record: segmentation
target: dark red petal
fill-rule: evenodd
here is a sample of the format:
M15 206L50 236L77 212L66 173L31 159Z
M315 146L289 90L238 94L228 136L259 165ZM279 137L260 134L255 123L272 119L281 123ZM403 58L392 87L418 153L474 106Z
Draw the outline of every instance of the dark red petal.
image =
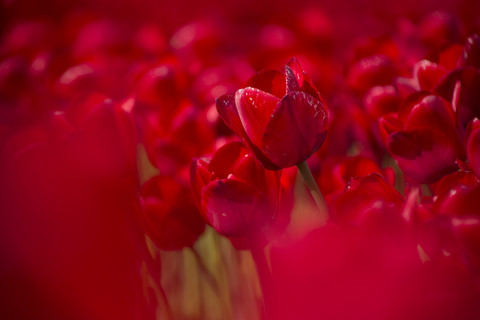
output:
M265 173L265 169L259 165L259 164L251 154L245 154L238 162L235 167L233 171L235 177L248 184L253 185L262 190L265 190L265 181L264 177Z
M378 121L379 130L380 136L384 142L386 141L389 135L397 131L399 131L403 129L403 124L395 115L391 114L387 114L386 116L381 117Z
M275 70L263 70L258 73L249 79L246 84L247 87L253 87L272 94L280 98L284 96L286 91L285 86L286 81L285 80L285 75Z
M325 195L335 192L343 192L347 183L351 178L365 176L371 173L376 172L381 173L382 171L374 161L363 156L355 156L346 158L332 157L322 162L321 173L317 181L322 192Z
M469 122L475 118L480 118L480 70L470 67L463 69L461 79L457 83L453 102L456 106L458 123L462 129L466 127Z
M175 178L167 176L157 175L145 182L142 186L141 192L141 196L145 198L152 197L164 200L173 202L177 197L185 186L175 179Z
M472 187L478 184L476 177L472 172L457 171L443 177L439 182L435 184L433 189L436 196L441 197L448 196L448 193L455 188L463 185L468 187Z
M304 82L304 72L299 62L296 58L292 58L287 64L287 65L285 69L286 74L288 69L289 71L287 72L291 72L292 76L293 74L295 78L297 82L297 83L300 87L303 86Z
M249 149L251 150L266 169L272 170L276 170L281 169L271 162L263 153L258 146L254 145L251 141L244 129L239 117L237 109L235 105L234 95L224 95L216 100L217 111L220 116L228 127L239 136L240 136Z
M423 98L432 94L427 91L418 91L410 95L404 100L402 105L398 114L398 118L404 123L405 123L410 114L411 111L414 106L421 102Z
M413 79L402 77L397 77L393 79L393 84L395 88L399 94L402 98L405 98L409 96L419 90L419 86L417 82Z
M441 97L433 95L430 95L425 97L411 109L410 113L405 123L405 129L425 128L438 129L443 131L450 137L454 139L456 137L455 124L455 117L451 105Z
M272 170L277 170L282 169L282 168L272 162L264 153L260 148L256 146L251 143L249 143L249 147L253 153L265 169Z
M288 65L286 67L285 65L285 69L286 89L286 93L299 90L300 86L296 75Z
M480 201L477 200L480 198L480 185L478 184L474 186L462 185L458 186L450 191L445 197L439 206L438 212L442 214L456 216L468 216L470 215L478 217L480 210Z
M244 129L252 143L259 146L267 125L274 109L279 101L279 99L273 95L255 88L247 87L248 88L238 90L235 95L235 102L240 119Z
M271 215L263 204L263 197L260 191L256 188L239 181L227 179L213 181L203 188L202 195L202 210L205 218L210 225L220 234L230 236L242 236L263 228Z
M324 104L326 104L323 98L318 91L318 90L310 78L307 74L304 74L304 80L303 84L300 89L300 90L305 92L315 98L319 100Z
M399 217L391 213L395 210L399 211L403 198L394 188L390 186L380 174L376 173L372 173L364 177L357 177L350 180L344 193L336 200L335 207L336 214L340 221L357 224L364 224L370 222L374 222L377 226L379 221L390 222L394 221L399 222Z
M287 85L287 93L293 91L300 90L305 92L315 98L319 100L324 104L325 103L311 79L303 70L299 62L296 58L292 58L288 63L285 68L286 79Z
M472 66L476 68L480 68L480 37L477 35L473 35L468 38L465 46L461 56L459 59L458 64L460 66Z
M376 86L371 89L367 93L364 98L364 104L368 111L373 117L377 118L384 115L392 112L396 112L400 108L401 102L401 98L396 91L394 87L389 85L390 86Z
M146 232L159 248L166 250L177 250L194 244L198 237L203 231L205 227L205 223L194 206L187 204L172 206L152 198L148 198L142 204L143 218L142 222Z
M396 74L395 66L389 57L382 55L375 55L363 59L354 64L349 71L347 79L348 85L356 91L363 92L376 85L383 85L390 84Z
M433 90L440 81L441 78L447 73L447 69L444 67L428 60L421 60L415 64L414 69L414 75L417 79L422 90Z
M476 200L480 194L477 187L477 192L470 192L474 195L470 200L476 201L476 203L474 202L470 209L475 214L459 218L452 218L452 224L455 229L457 235L457 239L459 239L463 245L465 249L466 254L473 268L477 270L480 268L480 218L475 213L479 212L478 202Z
M470 163L472 169L479 178L480 176L480 127L476 126L476 128L472 130L467 141L466 148L467 154L467 158ZM477 118L474 122L480 122Z
M457 81L461 79L464 72L462 69L457 69L453 70L444 77L441 80L437 85L433 91L435 93L441 96L446 100L448 101L452 101L452 98ZM470 68L473 69L475 68Z
M244 139L249 140L248 136L244 129L237 110L235 103L235 95L224 95L216 99L217 112L223 120L228 127L235 133Z
M233 173L236 178L248 184L255 186L264 193L271 195L274 197L277 193L278 186L280 178L280 173L271 171L266 171L251 154L245 154L238 162L235 167Z
M201 191L205 185L207 185L212 179L212 175L208 168L208 164L205 160L201 158L193 159L190 169L190 182L194 198L198 207L200 208L201 195Z
M327 112L324 106L320 101L305 93L306 92L296 91L288 94L278 103L267 125L262 141L262 149L267 157L278 166L284 168L292 166L304 161L320 148L325 139L328 122L327 117Z
M149 180L143 185L141 190L142 206L142 222L147 232L152 239L160 248L168 250L175 249L179 249L185 246L189 246L193 244L199 235L203 232L205 224L198 211L195 206L190 189L187 184L180 180L166 176L155 176Z
M213 173L217 179L223 179L227 178L229 174L233 173L236 164L248 151L242 143L238 141L234 141L226 144L216 151L208 167L209 171Z
M396 132L388 137L387 142L387 147L396 159L400 167L409 178L419 183L431 183L435 182L447 174L456 170L457 166L455 162L457 158L456 147L450 138L441 132L436 130L426 129L412 129L412 130Z

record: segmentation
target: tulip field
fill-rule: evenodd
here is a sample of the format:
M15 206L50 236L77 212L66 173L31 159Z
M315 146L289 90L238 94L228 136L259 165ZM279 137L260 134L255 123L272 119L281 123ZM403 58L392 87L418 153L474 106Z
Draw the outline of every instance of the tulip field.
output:
M13 320L256 320L421 320L480 319L480 2L472 0L363 1L267 0L204 1L129 0L5 0L0 3L0 319Z

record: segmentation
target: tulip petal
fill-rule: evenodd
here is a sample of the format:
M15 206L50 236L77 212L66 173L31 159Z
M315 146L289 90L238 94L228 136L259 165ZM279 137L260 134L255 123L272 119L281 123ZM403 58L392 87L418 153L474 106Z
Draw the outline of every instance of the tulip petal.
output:
M377 118L389 113L396 112L399 110L401 103L401 98L396 91L394 87L389 85L390 86L376 86L370 89L364 97L364 104L369 113L374 117Z
M259 190L255 187L236 180L227 179L213 181L203 188L202 193L202 210L206 220L218 233L228 236L243 236L264 227L270 216L269 210L261 203L264 201L263 196Z
M216 179L222 179L227 178L228 175L233 172L237 162L245 155L249 152L240 141L234 141L223 146L215 152L215 154L209 164L208 169L215 174Z
M396 159L400 167L406 175L416 182L421 183L432 183L437 181L445 175L456 170L457 166L455 162L457 155L454 142L446 135L438 130L426 129L421 128L402 131L397 132L389 136L387 140L387 147Z
M417 104L412 108L404 126L405 129L428 128L435 130L440 129L449 137L455 141L460 151L461 142L457 137L455 126L455 116L451 106L447 101L440 97L435 95L430 95L425 97Z
M297 79L297 77L293 70L287 65L286 67L285 65L285 71L286 89L286 93L288 93L294 91L298 91L300 88L299 83ZM303 82L303 78L302 76L302 80Z
M196 158L198 159L193 159L190 169L190 182L194 198L196 202L197 207L200 208L201 196L201 191L205 185L207 185L212 179L212 175L208 168L208 164L205 160L201 158Z
M457 110L457 120L461 127L465 128L469 122L475 118L480 118L480 70L470 67L464 69L460 80L458 90L454 96L456 99L455 103Z
M428 60L421 60L415 64L414 69L414 74L417 79L421 89L430 91L434 89L437 83L439 83L441 78L447 73L447 69L444 67Z
M218 98L216 102L217 111L220 116L228 127L235 133L242 138L242 139L247 146L255 155L265 168L271 170L276 170L281 169L271 162L256 145L254 145L248 136L244 129L237 110L235 103L234 95L225 95Z
M480 68L480 37L477 35L473 35L468 38L461 56L458 62L458 65L463 66L472 66L476 68Z
M238 90L235 95L235 102L242 125L253 144L259 146L269 119L279 100L278 98L268 93L255 88L247 87L248 88Z
M271 196L271 199L274 200L278 191L276 188L272 188L271 186L279 185L280 177L280 173L273 171L265 171L260 165L254 158L251 154L246 154L239 159L234 169L233 173L237 179L241 180L248 184L254 185L265 194ZM271 202L275 203L275 201Z
M292 166L304 161L320 148L325 139L327 126L328 122L326 109L320 101L305 93L306 92L296 91L288 94L278 103L267 125L262 141L262 149L267 157L278 166L284 168Z
M388 114L378 119L378 123L379 133L382 140L385 143L389 135L397 131L400 131L403 127L403 123L394 115L392 114Z
M466 147L467 151L467 158L469 161L472 169L479 178L480 176L480 127L476 127L470 134L467 143ZM475 119L474 122L480 122L478 119Z
M234 95L224 95L216 99L216 105L218 113L225 123L231 130L244 139L249 140L248 136L244 129L238 113L237 109L235 105L235 99Z
M303 70L299 62L296 58L292 58L285 67L286 87L286 93L299 90L303 91L315 98L319 100L324 104L325 104L317 89L311 80L309 76Z
M291 73L295 78L299 87L303 86L304 80L304 72L299 62L296 58L292 58L287 64L285 68L285 73ZM288 82L287 84L287 91L288 89Z

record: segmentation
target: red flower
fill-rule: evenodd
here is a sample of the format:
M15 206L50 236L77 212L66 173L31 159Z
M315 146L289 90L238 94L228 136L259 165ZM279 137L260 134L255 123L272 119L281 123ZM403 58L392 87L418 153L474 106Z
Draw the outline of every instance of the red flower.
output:
M191 168L191 180L194 196L201 210L203 218L218 232L223 235L237 237L242 237L256 234L273 221L277 213L280 183L280 178L278 173L264 170L241 142L236 141L227 144L220 148L208 163L207 159L201 158L194 161Z
M403 197L378 173L372 173L366 176L351 178L343 193L336 199L335 206L335 212L339 222L357 225L372 225L373 227L380 226L384 228L387 226L401 225L401 213Z
M144 184L142 188L142 223L147 233L159 248L166 250L171 250L180 249L187 246L192 246L205 228L205 224L200 216L192 198L191 193L187 185L173 178L165 176L156 176Z
M462 157L462 147L455 128L455 117L451 106L447 101L436 95L428 95L422 92L409 97L397 117L390 115L380 119L380 129L386 139L386 146L406 175L417 183L432 183L437 181L446 174L454 171L457 167L455 160Z
M276 170L293 166L304 161L320 148L325 139L327 130L327 112L322 99L309 78L304 72L296 59L292 59L287 65L283 74L273 70L265 70L258 73L247 82L247 87L239 90L233 95L224 95L217 99L217 111L230 129L240 136L264 167L271 170Z
M351 178L362 177L374 173L382 173L382 171L374 161L362 155L351 157L332 157L325 159L321 165L317 181L320 189L324 195L339 193L343 193Z

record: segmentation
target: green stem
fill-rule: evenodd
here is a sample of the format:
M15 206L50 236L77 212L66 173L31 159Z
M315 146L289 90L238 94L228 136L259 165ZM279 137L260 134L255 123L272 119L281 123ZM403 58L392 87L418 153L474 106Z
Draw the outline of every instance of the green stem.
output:
M327 221L329 217L328 209L326 205L325 201L317 184L310 170L306 161L303 162L296 165L303 178L313 198L322 217L324 221Z
M197 262L199 268L202 273L205 277L206 280L215 292L215 293L219 295L219 287L216 279L214 276L207 267L203 259L196 249L192 247L190 247L191 251L193 254Z

